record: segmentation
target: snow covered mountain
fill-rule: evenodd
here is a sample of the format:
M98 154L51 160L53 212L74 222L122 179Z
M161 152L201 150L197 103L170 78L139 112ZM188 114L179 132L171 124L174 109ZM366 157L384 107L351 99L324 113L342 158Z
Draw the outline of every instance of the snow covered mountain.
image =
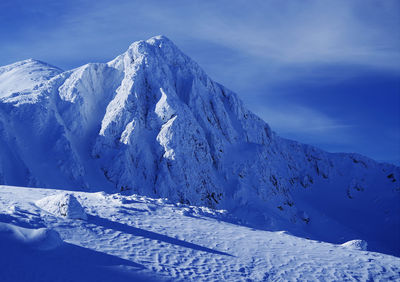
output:
M110 62L90 64L64 72L40 62L29 60L0 68L0 184L36 187L46 187L79 190L133 193L155 197L167 197L170 201L225 209L248 224L270 230L289 230L294 234L341 244L352 239L365 239L371 250L400 255L400 168L387 164L381 164L357 154L333 154L277 136L264 121L246 109L235 93L210 79L196 63L184 54L167 38L159 36L133 43L127 51Z

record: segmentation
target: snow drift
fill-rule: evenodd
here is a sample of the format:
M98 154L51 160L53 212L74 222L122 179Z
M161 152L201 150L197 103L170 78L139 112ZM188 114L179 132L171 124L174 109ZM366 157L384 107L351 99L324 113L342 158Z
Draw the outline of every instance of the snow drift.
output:
M87 64L79 68L61 73L34 65L34 76L42 78L38 84L24 86L22 90L13 86L0 77L0 89L5 89L0 100L0 184L85 190L101 190L164 197L181 203L227 209L247 223L271 229L289 229L293 233L338 243L342 243L353 238L361 238L368 241L370 249L400 255L400 190L399 186L400 169L390 164L381 164L357 154L331 154L311 146L284 139L276 135L265 122L245 108L235 93L210 79L196 63L184 54L167 38L159 36L133 43L127 51L108 63ZM35 81L30 72L18 71L12 77L13 81ZM0 73L10 73L15 67L11 65L0 68ZM24 68L23 64L16 63L19 67Z
M58 232L52 229L45 228L33 229L25 228L17 226L10 224L0 222L0 241L5 242L27 246L34 249L43 250L50 250L59 247L63 242Z

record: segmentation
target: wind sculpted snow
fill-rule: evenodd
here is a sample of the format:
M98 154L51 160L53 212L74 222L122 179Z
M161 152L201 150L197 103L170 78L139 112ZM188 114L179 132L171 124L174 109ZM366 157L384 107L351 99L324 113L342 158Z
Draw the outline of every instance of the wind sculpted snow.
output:
M300 238L283 231L266 231L247 227L239 224L226 212L205 207L171 203L165 199L157 199L136 195L78 192L68 192L81 204L88 216L86 221L58 215L41 208L42 204L64 197L65 190L0 186L0 220L6 223L0 223L0 278L1 282L28 281L240 281L395 281L400 280L400 258L355 248L354 241L344 246ZM37 251L37 241L47 248ZM52 234L56 236L37 236L41 234ZM21 238L18 232L29 235Z
M24 90L1 87L5 82L0 77L0 88L9 91L0 99L0 184L58 188L73 190L119 192L167 198L174 202L226 209L245 224L268 230L288 230L297 235L337 243L358 239L367 241L369 250L400 255L400 169L392 165L379 163L357 154L333 154L277 136L264 121L246 109L235 93L215 82L192 60L184 54L167 38L160 36L133 43L126 52L107 63L88 64L73 70L50 75L43 81ZM18 71L13 80L34 81L30 72ZM1 69L14 69L12 64Z

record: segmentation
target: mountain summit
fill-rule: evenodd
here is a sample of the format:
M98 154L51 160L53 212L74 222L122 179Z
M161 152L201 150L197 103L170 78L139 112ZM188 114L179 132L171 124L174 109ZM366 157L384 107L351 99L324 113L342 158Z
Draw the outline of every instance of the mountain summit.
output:
M62 70L47 64L43 62L32 59L28 59L4 67L0 67L0 98L10 95L17 92L21 92L28 91L34 88L40 86L52 77L61 73Z
M390 164L381 164L357 154L333 154L277 136L264 121L245 108L235 93L215 82L192 60L184 54L166 37L159 36L133 43L127 51L108 63L94 63L64 72L47 64L38 69L36 61L25 61L0 68L0 184L39 187L48 187L81 190L135 193L149 196L166 197L175 202L226 209L245 223L275 230L286 229L294 233L322 240L340 243L353 239L366 239L370 249L400 255L399 237L400 206L400 169ZM22 87L12 84L8 81L21 82ZM29 71L33 64L36 71Z

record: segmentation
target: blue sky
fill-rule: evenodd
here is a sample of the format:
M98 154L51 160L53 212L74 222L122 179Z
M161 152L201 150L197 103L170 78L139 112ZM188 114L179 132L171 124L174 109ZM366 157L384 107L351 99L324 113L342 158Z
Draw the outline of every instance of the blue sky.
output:
M400 1L392 0L279 1L223 1L206 1L140 1L72 0L68 1L32 0L1 0L0 5L0 66L28 58L35 58L65 69L73 68L89 62L106 62L124 51L134 41L161 34L168 36L187 54L197 61L212 78L238 93L247 106L268 122L272 128L283 136L316 145L329 151L357 152L378 160L400 164Z

